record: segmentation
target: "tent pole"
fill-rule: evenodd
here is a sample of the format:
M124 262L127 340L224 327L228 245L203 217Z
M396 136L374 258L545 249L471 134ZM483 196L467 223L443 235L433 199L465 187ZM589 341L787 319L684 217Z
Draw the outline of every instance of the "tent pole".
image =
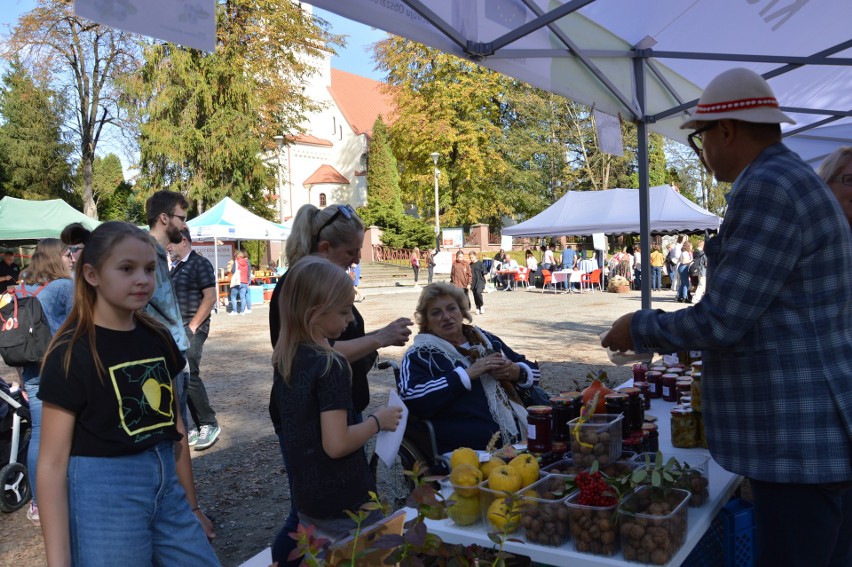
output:
M641 117L637 125L638 172L639 186L640 238L640 249L642 264L641 291L641 305L643 309L651 309L650 270L650 213L648 135L645 82L645 68L644 58L637 57L633 59L637 100L641 110Z

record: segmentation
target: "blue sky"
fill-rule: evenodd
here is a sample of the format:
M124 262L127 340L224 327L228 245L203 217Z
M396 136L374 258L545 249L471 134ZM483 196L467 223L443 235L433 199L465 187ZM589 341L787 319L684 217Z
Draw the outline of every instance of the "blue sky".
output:
M347 36L347 45L344 49L340 49L340 54L332 59L332 67L377 80L382 78L380 73L374 71L371 56L364 48L386 36L384 32L338 16L326 11L315 9L315 13L332 24L333 33ZM35 0L0 0L0 33L7 34L21 14L34 8Z

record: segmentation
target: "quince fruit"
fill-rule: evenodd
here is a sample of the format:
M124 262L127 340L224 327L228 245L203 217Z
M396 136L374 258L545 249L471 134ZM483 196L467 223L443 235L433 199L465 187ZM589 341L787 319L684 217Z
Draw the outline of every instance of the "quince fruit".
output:
M470 448L462 447L454 450L450 458L450 470L454 469L461 464L466 463L478 468L480 464L478 454Z
M478 495L470 496L463 496L454 491L449 499L455 502L447 508L447 514L458 526L467 526L476 523L481 518L480 499Z
M493 469L488 479L488 488L497 491L509 492L514 493L521 489L522 478L520 474L515 468L508 465L503 465Z
M481 464L480 467L484 479L488 479L492 470L497 467L501 466L505 466L507 463L502 459L498 457L492 456L489 461Z
M525 487L539 480L540 472L540 468L536 459L531 454L524 454L516 457L509 462L509 466L515 469L520 474L522 481L522 487Z
M490 505L487 512L487 519L489 524L497 531L507 533L515 531L519 526L521 518L520 511L521 506L519 502L514 502L512 513L510 514L506 498L502 497L498 497Z
M479 491L478 487L482 480L482 474L478 467L475 467L467 463L462 463L452 469L449 479L457 494L461 496L473 496L478 495Z

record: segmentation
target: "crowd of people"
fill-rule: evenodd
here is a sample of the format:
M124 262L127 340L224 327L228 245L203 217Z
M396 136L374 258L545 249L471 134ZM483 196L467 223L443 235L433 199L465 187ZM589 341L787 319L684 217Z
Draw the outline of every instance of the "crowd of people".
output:
M663 252L655 242L646 264L637 248L624 247L605 262L570 244L560 254L549 244L538 260L531 249L524 254L527 270L600 270L636 282L650 276L651 290L661 290L664 270L671 277L677 300L694 305L674 311L641 310L620 317L600 342L608 349L646 353L702 350L704 365L702 393L707 441L713 457L726 469L750 479L755 503L758 565L850 565L852 558L852 286L852 147L833 153L816 172L781 143L779 123L792 121L781 112L765 80L748 70L722 72L704 91L695 114L683 124L698 155L717 180L733 183L720 233L706 243L679 236ZM30 403L33 429L28 465L36 480L28 517L42 526L49 565L118 565L135 556L163 565L219 565L211 544L214 527L198 505L188 450L210 448L221 432L200 376L200 360L219 286L209 262L193 251L185 222L189 204L178 192L158 191L145 203L149 233L125 222L105 222L93 231L72 224L58 238L40 241L26 270L18 269L10 252L0 264L0 279L18 295L37 294L53 337L42 363L24 366L20 371ZM370 401L369 373L382 347L408 345L415 322L419 330L402 361L396 388L414 416L432 420L440 453L462 446L482 449L493 437L502 445L526 439L526 406L539 398L539 367L493 333L473 324L472 308L484 315L483 292L489 273L476 253L457 252L448 283L432 281L433 253L415 249L409 257L417 284L421 267L428 267L428 284L423 287L414 313L370 333L355 305L356 287L347 272L359 264L365 226L350 205L305 206L298 211L286 246L289 268L277 281L269 312L272 372L269 412L289 481L291 509L271 553L279 567L300 563L290 558L298 523L314 525L316 536L340 539L356 525L347 511L358 510L377 488L362 448L374 434L398 428L402 408L384 407L364 416ZM231 298L239 314L249 310L244 289L252 278L245 253L235 252ZM492 275L518 264L501 250L492 263ZM382 518L374 509L360 522L363 527Z

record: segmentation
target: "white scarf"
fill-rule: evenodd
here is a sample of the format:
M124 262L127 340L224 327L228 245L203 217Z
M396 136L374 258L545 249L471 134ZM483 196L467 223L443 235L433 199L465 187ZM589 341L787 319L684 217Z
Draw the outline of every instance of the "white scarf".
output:
M518 424L526 424L527 412L523 406L509 399L505 391L495 378L489 374L483 374L478 378L482 384L491 415L495 422L499 425L503 444L507 445L520 440L526 441L526 430L524 426L519 428ZM416 351L421 360L431 363L431 357L437 353L466 368L472 363L449 342L429 333L420 333L415 337L412 349ZM470 350L480 350L481 355L485 354L483 345L470 345ZM477 327L473 328L484 344L489 343Z

